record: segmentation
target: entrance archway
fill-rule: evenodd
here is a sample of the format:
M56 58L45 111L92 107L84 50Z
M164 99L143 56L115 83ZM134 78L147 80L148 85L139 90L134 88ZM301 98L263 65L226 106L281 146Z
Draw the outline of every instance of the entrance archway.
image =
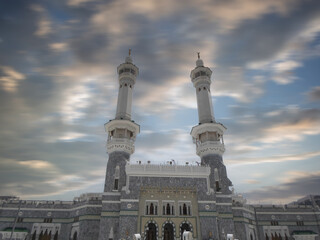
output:
M146 240L155 240L157 239L156 234L156 225L153 223L149 223L147 227L148 227L147 231L146 232Z
M186 231L191 231L191 228L188 223L183 223L180 227L180 239L183 240L183 232Z
M174 228L172 224L170 223L166 223L164 227L164 232L163 234L164 238L162 239L167 240L174 240L175 236L174 235Z

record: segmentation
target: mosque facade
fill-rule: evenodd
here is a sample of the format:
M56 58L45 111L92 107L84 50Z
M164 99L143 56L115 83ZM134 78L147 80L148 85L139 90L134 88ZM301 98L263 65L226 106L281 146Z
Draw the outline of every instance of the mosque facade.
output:
M223 240L232 234L234 239L245 240L314 240L319 240L320 224L320 196L309 196L289 205L250 205L240 196L234 193L223 160L223 154L225 150L223 137L226 127L215 120L210 89L212 72L199 57L190 75L192 83L196 92L199 123L191 129L191 135L201 162L198 166L190 165L177 165L173 162L163 165L146 164L130 162L130 156L134 153L136 136L140 133L140 126L131 119L132 95L139 69L134 65L130 53L123 64L118 65L119 87L116 115L114 119L104 125L108 136L106 147L109 156L103 193L83 194L72 201L44 201L22 200L8 196L0 196L0 240L8 239L35 240L106 240L133 239L134 234L140 234L143 240L182 240L183 232L189 231L195 240Z

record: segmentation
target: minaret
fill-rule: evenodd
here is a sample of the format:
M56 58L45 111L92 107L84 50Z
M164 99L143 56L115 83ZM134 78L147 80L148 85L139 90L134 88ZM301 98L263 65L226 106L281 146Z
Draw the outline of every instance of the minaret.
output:
M209 67L205 67L203 62L200 58L200 53L198 53L198 58L196 62L196 67L191 72L191 80L196 90L198 111L199 121L199 125L192 127L191 134L196 145L196 153L200 156L202 165L207 165L211 167L211 175L210 177L211 187L215 192L230 193L229 186L232 185L231 181L227 178L226 169L223 163L222 156L225 150L223 139L223 135L226 127L220 123L216 123L214 116L210 89L212 72Z
M123 186L125 186L126 175L125 174L125 166L134 150L134 144L136 136L140 130L140 126L131 119L132 95L133 90L139 70L132 62L131 54L131 50L129 50L129 54L124 63L120 64L117 69L119 82L119 87L117 107L116 118L105 124L105 129L108 134L107 147L107 152L109 156L107 167L105 186L105 192L117 191L121 191Z

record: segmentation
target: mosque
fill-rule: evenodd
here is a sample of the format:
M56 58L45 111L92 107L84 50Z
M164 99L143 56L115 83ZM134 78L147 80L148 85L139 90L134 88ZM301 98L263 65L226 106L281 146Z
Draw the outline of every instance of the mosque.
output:
M199 55L195 67L189 76L196 92L199 122L191 130L191 135L196 146L196 153L201 159L199 166L170 164L162 165L146 164L130 162L130 157L135 151L135 141L141 127L131 119L132 94L139 70L133 63L130 54L117 69L119 85L117 108L115 118L104 125L108 136L106 148L109 156L103 192L83 194L72 201L45 201L23 200L8 196L0 196L0 240L106 240L133 239L134 234L140 234L143 240L183 240L183 232L187 231L191 232L192 238L198 240L227 240L227 235L240 240L319 240L320 225L320 196L309 196L287 205L249 205L241 196L234 194L231 188L232 184L227 175L226 167L223 162L223 154L225 150L223 137L226 127L215 120L210 89L212 71L205 66Z

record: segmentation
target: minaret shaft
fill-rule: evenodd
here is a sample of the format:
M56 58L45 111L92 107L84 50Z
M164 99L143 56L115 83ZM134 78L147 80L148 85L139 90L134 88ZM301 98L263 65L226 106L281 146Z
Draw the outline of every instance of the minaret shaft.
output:
M213 108L211 95L210 90L210 85L208 84L198 84L197 88L196 86L197 92L197 101L198 111L199 123L204 123L213 122L214 120Z
M121 84L120 84L118 96L117 109L116 115L116 119L131 119L132 100L132 85L128 87L127 87L125 83Z

